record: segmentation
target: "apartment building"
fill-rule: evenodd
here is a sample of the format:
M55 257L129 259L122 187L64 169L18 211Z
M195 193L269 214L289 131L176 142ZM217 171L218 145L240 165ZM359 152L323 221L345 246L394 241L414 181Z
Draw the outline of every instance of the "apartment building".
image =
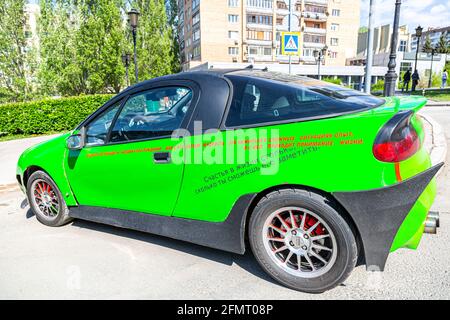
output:
M39 45L39 41L37 31L37 20L40 13L40 5L32 3L27 3L24 8L25 18L25 34L27 45L26 50L30 50L32 47L37 48Z
M438 43L443 33L447 41L447 43L450 43L450 26L446 26L448 27L436 28L429 28L428 30L424 30L422 36L420 40L419 49L422 50L422 48L427 38L429 38L433 47L437 46ZM415 34L412 35L412 40L411 47L414 52L417 48L417 44L418 40Z
M317 64L314 54L314 50L319 50L327 45L328 49L324 64L331 66L344 66L347 58L356 56L359 24L360 6L360 0L179 0L179 24L181 55L184 71L205 62L210 61L244 63L287 63L289 58L281 55L281 32L290 30L301 32L300 47L301 56L292 58L293 64ZM292 7L292 15L289 10L290 3Z
M374 40L373 44L374 64L378 60L384 61L390 55L393 30L392 25L388 24L374 28ZM365 65L367 54L368 30L363 30L365 31L359 32L357 50L356 56L347 60L347 65ZM411 35L408 29L408 26L404 25L399 27L398 34L397 52L411 52Z

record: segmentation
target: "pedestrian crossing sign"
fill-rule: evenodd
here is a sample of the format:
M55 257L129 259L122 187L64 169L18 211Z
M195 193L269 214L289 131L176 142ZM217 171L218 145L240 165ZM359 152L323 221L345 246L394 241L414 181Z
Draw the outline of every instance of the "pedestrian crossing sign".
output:
M299 32L282 32L281 39L282 40L281 47L282 55L300 55L300 48L299 44L300 34Z

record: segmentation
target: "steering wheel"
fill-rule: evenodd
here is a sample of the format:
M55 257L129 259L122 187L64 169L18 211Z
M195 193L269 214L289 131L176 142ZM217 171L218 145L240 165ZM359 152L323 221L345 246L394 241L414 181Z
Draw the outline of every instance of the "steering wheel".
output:
M140 115L130 115L125 117L122 121L123 124L121 130L119 131L119 135L123 136L126 140L132 140L135 138L129 135L131 133L139 131L139 128L143 128L147 123L147 121L145 117Z

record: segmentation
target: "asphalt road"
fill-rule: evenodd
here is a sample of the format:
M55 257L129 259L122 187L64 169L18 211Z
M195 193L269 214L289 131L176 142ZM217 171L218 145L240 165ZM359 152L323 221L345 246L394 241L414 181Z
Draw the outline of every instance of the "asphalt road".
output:
M24 198L19 190L0 191L0 299L28 298L33 299L135 299L336 299L450 299L450 177L450 168L447 164L438 179L439 189L434 209L441 211L441 227L437 235L425 235L417 251L400 250L390 255L385 273L367 273L363 267L358 267L343 285L331 291L318 295L306 294L287 289L273 282L256 263L251 253L241 256L227 253L157 236L80 221L61 228L48 228L38 223L27 207L21 210L20 206ZM435 108L424 110L433 117L445 128L446 136L450 138L450 108Z

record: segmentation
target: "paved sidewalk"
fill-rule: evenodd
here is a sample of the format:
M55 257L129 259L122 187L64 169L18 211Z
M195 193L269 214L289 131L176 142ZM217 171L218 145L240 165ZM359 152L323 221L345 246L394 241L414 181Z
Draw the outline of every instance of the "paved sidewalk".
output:
M3 185L10 185L16 183L16 168L17 162L21 154L28 148L41 142L46 141L59 135L51 135L49 136L43 136L0 142L0 187L6 187Z
M450 106L450 101L438 101L428 100L427 107L435 107Z
M442 162L445 162L447 153L447 144L445 135L443 130L440 124L433 119L430 115L426 114L426 109L422 109L424 110L419 111L419 115L422 117L426 135L425 136L425 147L429 153L431 160L433 166Z

